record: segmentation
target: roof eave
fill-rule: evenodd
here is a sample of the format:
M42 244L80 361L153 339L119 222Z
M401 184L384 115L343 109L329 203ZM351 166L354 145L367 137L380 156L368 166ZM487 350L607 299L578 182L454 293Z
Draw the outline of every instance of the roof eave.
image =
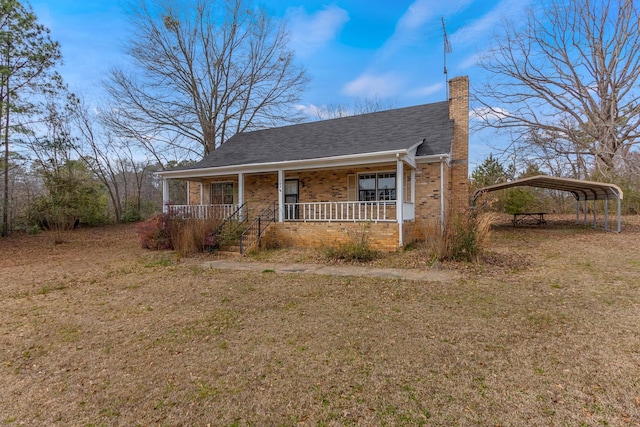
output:
M175 179L180 179L197 178L219 176L242 173L257 173L274 172L280 170L290 170L313 169L342 167L349 166L371 164L395 161L398 156L410 156L410 149L401 149L370 153L365 153L310 159L263 163L191 169L171 170L155 172L156 174L164 178Z
M451 155L447 154L443 153L444 154L438 154L419 156L415 156L415 161L418 163L438 163L446 160L448 161Z

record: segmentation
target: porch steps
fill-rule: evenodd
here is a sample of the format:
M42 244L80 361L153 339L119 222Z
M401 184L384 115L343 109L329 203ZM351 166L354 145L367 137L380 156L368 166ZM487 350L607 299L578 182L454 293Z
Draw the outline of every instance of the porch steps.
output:
M240 246L236 244L234 245L227 245L222 248L221 249L222 252L234 253L235 254L240 254Z
M216 256L221 257L219 258L234 259L239 258L240 256L239 247L238 250L232 250L228 249L224 249L215 251Z

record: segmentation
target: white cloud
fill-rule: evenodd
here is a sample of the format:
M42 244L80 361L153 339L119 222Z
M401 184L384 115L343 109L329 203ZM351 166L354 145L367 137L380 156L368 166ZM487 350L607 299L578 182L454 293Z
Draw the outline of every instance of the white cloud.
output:
M462 27L449 37L454 49L456 45L463 45L476 42L485 38L489 34L506 18L512 18L522 12L529 4L529 0L503 0L493 9L481 17L470 24Z
M324 46L335 38L349 19L348 11L335 6L328 6L314 14L307 14L306 10L302 7L289 8L286 15L289 22L290 40L290 46L296 51L298 55L305 56L310 54Z
M417 0L409 6L397 23L393 34L385 43L380 52L382 59L393 55L404 46L412 44L421 37L420 30L425 23L434 16L431 5L432 0Z
M470 120L476 120L491 121L503 119L509 116L508 110L498 107L482 107L480 108L472 109L469 114Z
M294 106L295 110L301 112L307 116L316 118L320 117L320 115L323 109L313 104L306 105L298 104Z
M424 43L425 39L425 34L437 32L441 31L440 17L454 14L465 7L474 0L450 0L446 1L438 0L415 0L407 9L397 23L393 35L389 38L381 49L381 58L387 58L395 54L404 47Z
M455 67L459 70L465 70L469 68L473 67L479 64L481 57L482 59L484 55L487 55L484 53L476 53L476 54L469 56L465 59L459 62Z
M438 83L430 85L421 87L419 87L412 91L412 95L422 97L422 96L426 97L443 90L445 85L444 83Z
M403 84L402 80L398 76L393 73L388 73L381 75L376 75L364 73L344 86L342 91L347 95L369 98L377 97L384 98L397 94Z
M396 27L396 33L403 33L413 31L419 28L433 16L433 8L430 0L417 0L409 6L407 10L400 19Z

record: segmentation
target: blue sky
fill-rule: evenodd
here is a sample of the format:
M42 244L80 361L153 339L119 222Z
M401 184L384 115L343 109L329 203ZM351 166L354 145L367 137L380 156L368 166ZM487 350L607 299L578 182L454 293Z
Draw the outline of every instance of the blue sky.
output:
M292 46L300 63L305 66L311 81L298 107L315 119L314 110L325 105L351 105L366 98L376 98L386 105L400 107L446 100L443 55L443 17L452 51L446 58L449 77L468 75L472 84L483 77L475 64L477 56L487 49L503 18L516 16L528 6L530 0L376 0L346 0L324 1L265 0L261 3L273 16L288 21ZM31 4L40 22L51 29L53 38L61 43L64 64L60 72L71 89L85 99L99 101L102 96L101 83L110 69L123 61L123 48L127 39L127 21L123 0L32 0ZM488 142L495 138L489 134L476 134L471 137L470 170L492 151Z

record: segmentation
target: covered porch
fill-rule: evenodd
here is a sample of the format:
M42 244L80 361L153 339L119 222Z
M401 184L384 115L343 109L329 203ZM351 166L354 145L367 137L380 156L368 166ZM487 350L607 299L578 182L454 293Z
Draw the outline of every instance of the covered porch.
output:
M163 198L164 212L181 218L224 219L237 214L250 221L259 216L262 210L275 207L275 222L280 223L343 223L396 224L397 232L395 246L403 246L403 223L415 220L415 162L407 156L394 156L394 161L389 161L389 155L384 159L362 159L360 164L333 164L329 167L300 167L272 170L250 170L246 169L233 173L222 171L199 171L199 176L163 177ZM181 205L171 204L168 179L181 179L189 181L188 204Z

